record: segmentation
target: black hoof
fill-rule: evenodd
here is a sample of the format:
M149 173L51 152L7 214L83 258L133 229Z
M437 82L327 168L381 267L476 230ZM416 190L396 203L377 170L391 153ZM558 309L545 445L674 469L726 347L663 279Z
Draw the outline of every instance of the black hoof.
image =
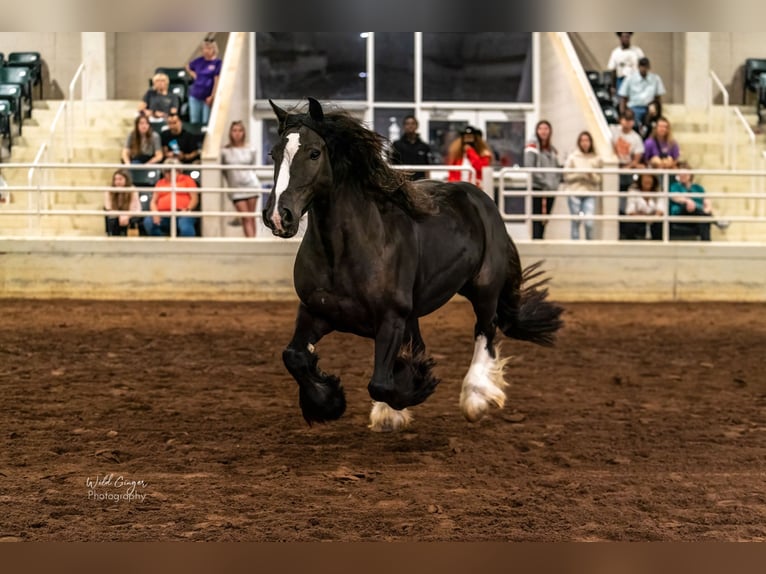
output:
M322 381L314 381L300 386L299 395L299 401L303 416L307 423L311 426L314 422L321 423L339 419L344 413L346 406L345 395L339 379L335 376L323 374Z
M432 374L432 368L435 364L434 360L421 353L413 356L404 349L397 358L394 367L393 377L387 381L371 381L368 386L368 390L372 399L386 403L391 407L398 410L417 405L425 401L435 390L440 381Z

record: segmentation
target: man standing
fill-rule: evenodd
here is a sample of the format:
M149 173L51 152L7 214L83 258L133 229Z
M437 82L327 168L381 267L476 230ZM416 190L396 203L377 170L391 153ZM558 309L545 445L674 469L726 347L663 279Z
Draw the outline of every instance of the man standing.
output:
M625 78L618 92L620 99L620 112L623 113L627 107L633 110L636 124L641 125L651 103L655 103L661 116L661 97L666 92L661 78L656 74L650 72L650 64L649 59L644 57L638 61L639 71Z
M638 61L645 56L642 50L637 46L631 46L631 39L633 32L619 32L616 33L620 40L620 45L613 50L607 65L607 69L613 71L613 78L615 91L618 91L624 79L629 76L638 71Z
M418 128L418 120L412 115L408 115L404 117L403 125L404 131L402 137L394 142L390 155L390 160L392 164L399 165L426 165L430 164L430 149L428 145L421 140L417 132ZM414 172L411 176L411 180L416 180L425 179L426 175L425 172Z

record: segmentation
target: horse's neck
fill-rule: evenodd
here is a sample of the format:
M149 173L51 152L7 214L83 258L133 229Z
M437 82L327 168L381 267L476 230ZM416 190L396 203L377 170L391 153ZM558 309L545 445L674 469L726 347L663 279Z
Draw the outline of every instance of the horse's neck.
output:
M334 253L361 245L361 239L376 235L382 228L383 223L378 204L357 190L334 190L331 197L315 202L309 215L308 226L308 235L317 241L321 242L325 251L329 253Z

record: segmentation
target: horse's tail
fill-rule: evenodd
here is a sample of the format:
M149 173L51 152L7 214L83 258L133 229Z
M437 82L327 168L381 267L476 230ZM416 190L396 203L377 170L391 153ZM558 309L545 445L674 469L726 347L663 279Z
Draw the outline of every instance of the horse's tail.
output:
M555 334L563 324L561 317L564 308L547 300L549 278L542 278L544 271L540 268L542 261L536 262L521 270L515 246L511 245L511 257L509 261L508 277L498 302L497 316L499 329L508 337L532 342L544 346L552 346L555 341Z

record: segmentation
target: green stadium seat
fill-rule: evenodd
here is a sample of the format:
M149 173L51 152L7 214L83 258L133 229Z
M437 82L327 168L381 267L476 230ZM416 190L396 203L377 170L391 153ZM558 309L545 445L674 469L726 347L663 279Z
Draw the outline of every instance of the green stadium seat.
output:
M10 67L19 66L31 68L32 80L32 85L39 85L39 96L42 100L42 60L39 52L13 52L8 55L6 66Z
M11 125L12 111L11 103L6 100L0 100L0 139L4 140L7 135L8 141L8 148L9 154L12 150L12 145L13 141Z
M21 135L22 131L22 89L20 85L16 84L0 84L0 100L4 100L10 103L12 113L18 126L18 134Z
M31 68L24 66L14 66L12 67L4 67L0 68L0 83L5 84L16 84L22 86L22 100L28 102L28 109L25 117L31 117L33 101L32 95L33 77Z

